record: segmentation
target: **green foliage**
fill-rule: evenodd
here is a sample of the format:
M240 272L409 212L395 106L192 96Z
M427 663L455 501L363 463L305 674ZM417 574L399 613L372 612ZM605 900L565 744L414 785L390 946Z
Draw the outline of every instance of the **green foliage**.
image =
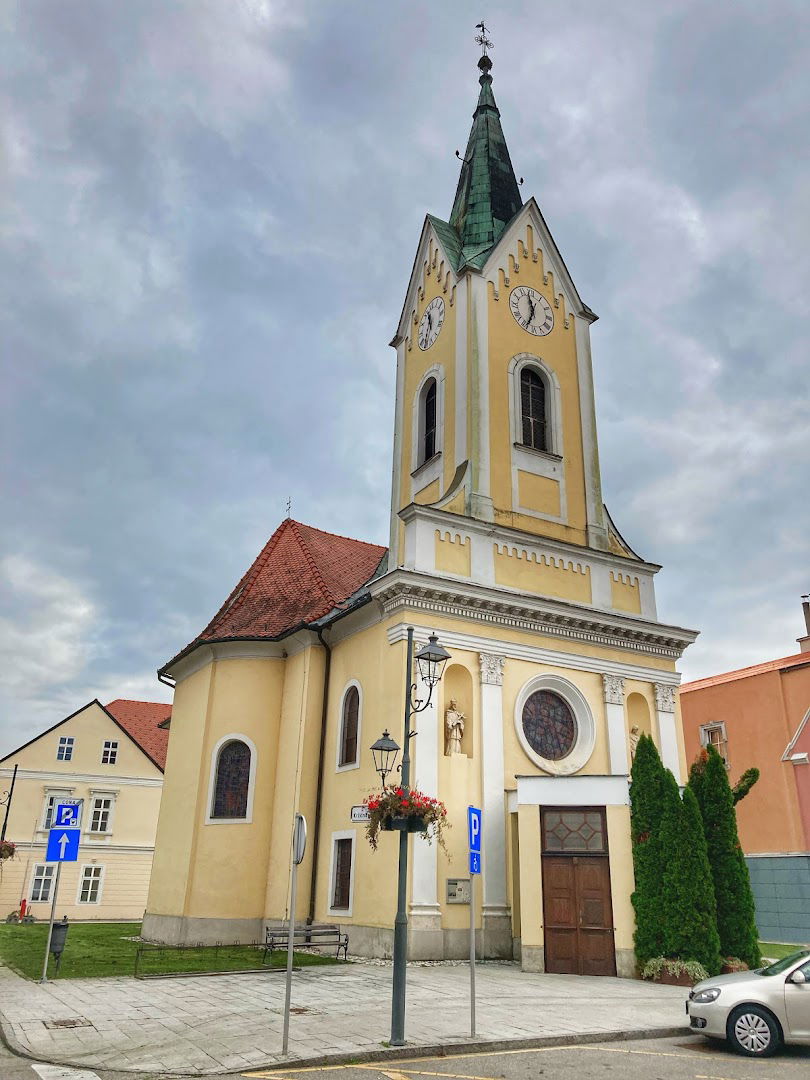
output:
M630 790L632 846L636 887L632 897L636 920L634 939L637 962L642 967L646 962L662 953L664 943L661 923L662 883L661 865L663 857L660 842L660 831L663 803L663 793L666 774L654 743L648 735L641 734L632 766Z
M699 807L692 791L687 788L681 800L677 783L670 772L665 773L664 806L661 828L661 846L664 852L662 901L660 914L663 938L662 954L670 958L698 961L711 975L720 971L720 941L716 925L716 912L714 891Z
M740 801L745 797L760 778L760 772L758 768L753 767L746 770L739 779L732 790L733 802L735 806Z
M760 956L753 898L748 871L738 838L734 800L725 765L717 751L710 746L699 766L697 761L690 772L689 788L696 798L701 812L709 861L713 875L717 914L717 924L722 955L742 958L752 970L760 965Z
M648 961L641 970L641 978L647 980L654 980L658 978L664 973L676 977L683 975L688 976L693 984L709 978L709 972L697 961L685 961L659 956Z

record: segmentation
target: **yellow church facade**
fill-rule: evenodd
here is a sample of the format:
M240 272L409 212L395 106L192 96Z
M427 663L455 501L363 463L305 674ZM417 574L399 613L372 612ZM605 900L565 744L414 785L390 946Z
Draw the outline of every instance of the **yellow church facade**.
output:
M483 855L477 930L482 957L520 957L524 969L591 974L635 974L628 777L633 747L642 731L654 737L666 765L681 779L686 766L677 699L677 660L696 633L658 621L653 584L659 567L638 557L618 533L602 503L590 347L591 310L582 302L534 198L522 203L492 93L489 57L479 61L481 88L450 221L426 217L396 334L397 379L389 549L340 537L285 520L208 627L160 672L175 688L167 767L144 935L160 941L261 940L266 925L287 919L291 833L295 812L307 816L310 840L299 874L296 920L345 925L352 953L391 955L397 871L397 834L384 834L375 853L351 812L379 783L369 748L386 727L401 744L408 627L420 645L434 632L451 656L429 707L414 719L412 786L440 798L449 810L448 850L413 839L409 888L409 951L415 959L467 956L469 908L457 901L467 875L466 808L474 804L483 810Z

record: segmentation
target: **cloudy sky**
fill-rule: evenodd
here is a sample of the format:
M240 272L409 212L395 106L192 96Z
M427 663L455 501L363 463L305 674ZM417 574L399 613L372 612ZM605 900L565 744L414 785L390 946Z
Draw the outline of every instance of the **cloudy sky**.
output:
M357 0L6 0L0 19L3 53L2 394L0 750L7 750L94 696L169 700L153 672L202 628L285 514L329 530L385 543L394 393L393 333L425 212L448 216L477 93L475 12L467 0ZM791 653L802 629L800 595L810 590L810 394L808 390L810 9L805 0L569 0L565 7L516 0L491 5L494 87L515 169L538 200L585 301L601 315L592 335L605 498L621 531L643 556L664 565L657 586L661 619L703 631L681 664L687 679Z

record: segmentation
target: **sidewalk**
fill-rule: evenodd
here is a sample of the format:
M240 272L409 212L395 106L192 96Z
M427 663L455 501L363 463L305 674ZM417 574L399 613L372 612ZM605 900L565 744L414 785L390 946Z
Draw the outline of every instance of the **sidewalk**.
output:
M83 979L41 985L24 980L0 966L0 1023L12 1049L46 1061L88 1068L199 1074L334 1057L355 1057L382 1051L390 1032L391 967L352 964L304 969L294 974L289 1058L280 1057L284 987L284 972L147 980L125 978ZM482 963L477 969L477 1044L679 1028L685 1031L684 989L619 979L527 974L510 964ZM406 1028L409 1052L469 1042L469 974L466 966L409 965Z

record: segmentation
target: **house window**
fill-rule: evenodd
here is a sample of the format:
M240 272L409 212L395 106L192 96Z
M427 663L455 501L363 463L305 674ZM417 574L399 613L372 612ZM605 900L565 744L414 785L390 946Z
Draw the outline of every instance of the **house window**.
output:
M95 833L110 833L110 822L114 800L112 796L97 796L92 801L90 832Z
M74 745L74 737L66 736L60 736L57 752L57 761L70 761L72 757Z
M437 384L435 378L431 378L427 382L422 392L421 454L419 464L429 461L436 454L437 402Z
M36 864L34 868L30 896L31 902L46 902L50 900L52 884L54 873L54 865L50 864Z
M357 764L358 731L360 698L357 686L352 685L346 692L343 703L339 755L338 764L342 767Z
M351 907L351 890L353 847L353 837L340 837L335 839L334 848L332 898L331 910L350 911Z
M217 763L211 814L212 819L247 819L251 763L251 752L246 743L234 740L225 744L220 751Z
M714 724L702 726L700 730L701 745L708 747L713 746L720 755L724 763L728 766L728 746L726 736L725 726L723 722Z
M544 381L536 369L527 366L522 369L520 376L521 424L522 444L537 450L548 451L548 444L546 401L546 390Z
M103 873L103 867L98 865L92 865L83 867L80 882L78 900L79 903L98 903L100 899L101 885Z
M116 764L119 743L116 741L105 740L103 744L101 764L105 764L112 765Z

